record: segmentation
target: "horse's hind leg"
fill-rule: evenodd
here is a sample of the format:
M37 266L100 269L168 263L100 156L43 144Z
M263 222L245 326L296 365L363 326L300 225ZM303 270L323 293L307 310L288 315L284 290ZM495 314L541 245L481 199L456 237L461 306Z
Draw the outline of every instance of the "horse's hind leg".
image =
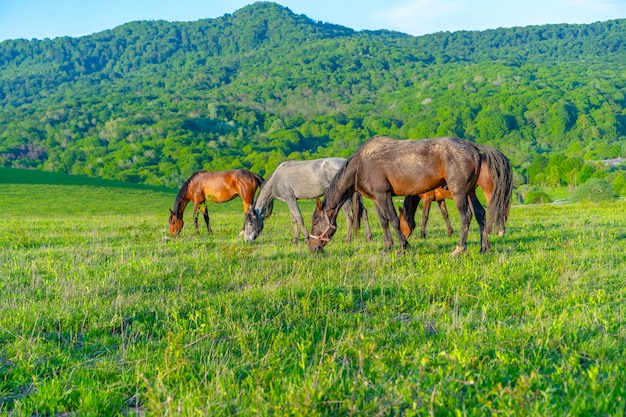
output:
M471 201L471 205L472 211L478 222L480 231L480 235L481 253L484 253L490 249L491 247L489 240L489 231L485 224L485 218L486 216L485 211L482 205L476 196L475 192L470 192L469 198Z
M195 229L197 235L199 233L198 218L199 215L198 206L194 206L194 212L193 216Z
M445 202L445 199L443 200L438 201L439 207L445 222L446 222L447 227L447 231L448 237L452 236L454 232L449 219L449 216Z
M209 234L213 232L212 231L210 224L210 221L208 211L206 204L202 206L201 210L202 210L205 223L206 223L207 231ZM197 218L196 220L196 230L197 228Z

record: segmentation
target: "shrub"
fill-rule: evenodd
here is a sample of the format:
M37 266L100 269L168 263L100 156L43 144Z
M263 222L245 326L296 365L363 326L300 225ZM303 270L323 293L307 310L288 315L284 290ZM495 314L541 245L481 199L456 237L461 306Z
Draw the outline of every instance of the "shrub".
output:
M540 190L534 190L526 193L524 197L524 204L542 204L549 203L552 201L548 195L544 191Z
M582 184L574 191L573 196L574 201L607 201L614 200L618 197L615 191L611 185L607 180L599 178L592 178Z

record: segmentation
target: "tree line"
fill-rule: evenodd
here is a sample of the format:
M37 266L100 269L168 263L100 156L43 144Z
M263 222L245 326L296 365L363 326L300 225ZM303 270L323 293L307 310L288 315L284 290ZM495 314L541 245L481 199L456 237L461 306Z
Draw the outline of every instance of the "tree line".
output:
M283 160L351 155L369 136L380 135L414 139L452 135L499 148L513 161L517 183L576 186L591 178L607 178L621 194L619 184L625 180L623 166L592 162L626 156L626 47L626 19L583 25L550 25L482 31L444 32L418 37L387 31L360 31L312 20L273 3L256 3L220 18L176 23L161 21L134 22L89 36L40 40L13 40L0 42L0 165L8 167L23 167L175 187L197 169L219 170L245 167L266 176Z

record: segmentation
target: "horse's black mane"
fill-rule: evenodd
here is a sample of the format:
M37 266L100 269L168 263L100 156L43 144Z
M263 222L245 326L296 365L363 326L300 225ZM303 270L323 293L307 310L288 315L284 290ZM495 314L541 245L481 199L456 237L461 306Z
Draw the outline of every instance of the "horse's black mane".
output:
M353 159L356 153L347 159L344 165L336 174L331 181L324 194L324 199L323 204L325 205L327 200L329 196L334 194L335 190L340 179L342 178L350 163ZM353 193L347 193L350 195Z
M174 206L174 210L173 210L177 215L179 214L180 204L185 198L188 188L188 186L191 180L197 175L204 171L197 171L188 179L184 182L179 191L175 200Z
M362 144L357 151L350 156L347 160L345 165L339 170L335 176L331 181L324 195L324 202L327 200L328 196L334 194L338 182L340 178L342 178L345 171L347 169L351 162L369 142L380 138L385 136L374 136Z

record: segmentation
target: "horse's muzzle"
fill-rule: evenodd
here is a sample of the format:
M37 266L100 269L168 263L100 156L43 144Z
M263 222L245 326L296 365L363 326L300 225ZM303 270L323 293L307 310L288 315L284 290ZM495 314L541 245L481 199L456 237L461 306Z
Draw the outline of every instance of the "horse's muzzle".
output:
M308 244L309 250L313 253L322 253L324 244L323 241L321 241L317 239L311 239Z

